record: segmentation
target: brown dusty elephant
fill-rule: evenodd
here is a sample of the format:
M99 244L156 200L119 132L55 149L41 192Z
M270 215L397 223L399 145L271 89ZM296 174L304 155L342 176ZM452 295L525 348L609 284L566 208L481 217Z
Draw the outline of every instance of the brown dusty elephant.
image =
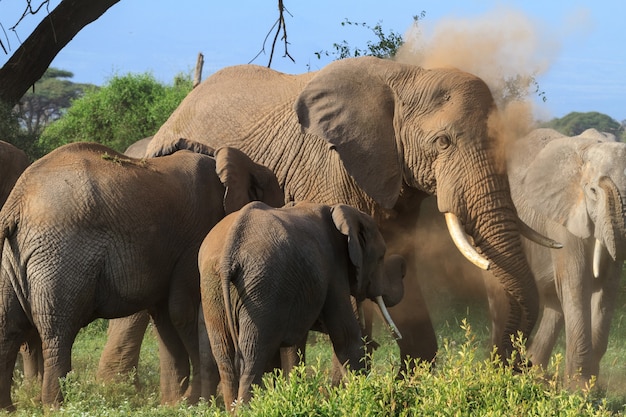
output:
M15 183L23 171L29 166L30 162L28 157L24 151L5 141L0 141L0 208L4 204L10 193ZM41 346L37 332L31 332L27 337L26 342L21 346L20 353L22 358L24 377L28 380L35 379L41 376L42 363L41 358Z
M584 386L593 375L598 375L600 361L607 348L610 325L619 291L623 263L626 258L626 143L616 142L593 128L570 138L552 129L537 129L515 143L508 154L508 169L513 199L520 217L529 225L541 233L562 243L563 249L551 250L523 241L524 247L539 288L541 299L540 321L529 348L530 359L535 363L547 366L555 343L563 327L565 328L565 374L574 386ZM486 281L486 287L490 294L490 305L493 314L506 314L505 308L497 302L503 298L499 290ZM494 324L494 333L503 332Z
M523 247L539 288L540 312L539 324L530 340L528 351L532 363L547 366L557 338L565 326L565 374L572 386L582 386L594 375L598 375L600 360L606 351L610 324L617 298L626 246L625 219L626 185L626 144L613 141L595 130L588 130L577 136L568 137L550 129L536 129L513 144L507 151L507 166L512 196L518 213L522 220L539 232L564 244L560 250L544 248L523 238ZM420 265L442 283L447 283L449 292L459 294L459 288L466 293L468 286L478 287L484 279L486 293L475 292L475 296L488 296L492 321L492 338L498 340L503 330L497 318L507 314L502 292L487 275L458 256L450 256L454 244L445 235L445 223L432 200L422 206L420 223L431 225L425 250L419 260ZM438 260L444 257L448 260L444 264Z
M13 369L20 342L29 330L37 329L42 340L44 361L42 400L43 404L57 404L62 399L58 380L71 369L70 353L74 339L80 328L97 318L122 317L144 309L150 310L160 338L161 373L174 367L169 364L181 351L190 356L194 377L181 382L174 392L162 392L162 402L174 401L184 395L192 402L199 396L197 324L199 297L199 274L197 270L197 251L208 231L224 216L256 198L281 206L285 199L272 171L251 162L241 151L229 147L215 150L215 157L184 151L157 159L133 159L98 144L76 143L61 147L32 164L20 177L0 213L0 239L3 267L0 273L0 396L0 409L14 409L10 394Z
M341 203L353 206L373 216L377 221L391 253L401 254L407 261L404 299L391 312L404 338L399 342L401 355L433 361L437 348L433 327L421 293L414 257L415 242L420 237L415 225L420 201L427 195L436 194L439 210L446 214L455 240L467 256L484 268L489 268L494 278L507 294L508 314L498 319L504 331L495 345L507 356L512 350L510 337L519 331L528 338L536 322L538 311L537 287L521 248L520 223L511 200L507 177L497 159L498 138L490 127L497 110L488 87L479 77L453 69L426 69L371 57L361 57L333 62L320 71L292 76L254 65L229 67L215 73L192 91L155 135L148 147L147 157L165 153L182 137L209 144L233 146L245 152L254 160L273 170L285 192L286 201L311 201L329 205Z
M135 340L142 340L150 320L149 312L145 310L128 316L109 320L107 332L107 340L100 358L97 373L98 379L104 381L113 381L120 377L126 379L131 371L135 370L135 383L139 386L139 380L136 373L138 368L141 342L136 344ZM124 151L124 155L135 158L143 158L152 136L138 140L132 144ZM134 343L128 343L129 338ZM127 337L132 334L132 338Z
M385 281L384 258L386 246L374 220L363 212L346 205L328 206L307 202L275 208L254 201L219 222L208 234L199 251L198 263L201 277L201 294L204 317L212 350L219 369L224 400L228 409L235 399L243 403L251 398L251 384L260 385L266 366L282 347L297 344L313 326L319 325L328 333L338 362L356 371L363 369L364 344L359 323L354 313L351 295L359 303L368 298L376 301L394 329L383 300Z

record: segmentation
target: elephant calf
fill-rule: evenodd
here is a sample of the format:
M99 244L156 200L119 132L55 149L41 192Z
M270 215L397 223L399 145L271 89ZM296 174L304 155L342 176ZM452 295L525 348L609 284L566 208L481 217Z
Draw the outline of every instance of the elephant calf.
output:
M364 345L359 324L352 305L351 294L359 303L366 298L376 300L388 322L395 329L382 298L385 286L384 258L386 246L373 218L348 205L329 206L303 202L274 210L263 203L251 203L220 221L207 235L200 249L198 263L201 276L201 294L203 311L212 351L218 365L225 405L230 405L235 400L246 401L250 399L252 384L260 384L265 366L281 347L297 344L315 324L320 324L328 332L337 360L355 370L364 369Z
M127 157L99 144L76 143L61 147L35 162L21 175L0 213L0 252L3 258L0 279L0 409L14 410L10 395L13 370L21 343L35 328L41 337L44 363L42 389L43 404L58 404L61 399L59 380L71 369L71 348L78 331L96 318L122 317L145 309L150 310L160 337L161 374L174 368L176 353L188 354L194 371L190 384L187 379L175 387L176 392L165 392L163 385L161 399L178 399L184 394L193 402L200 394L197 320L200 300L197 264L198 249L209 230L223 217L257 197L276 206L284 204L284 196L274 174L266 168L254 163L238 150L225 147L214 151L215 157L184 151L159 158L137 159Z

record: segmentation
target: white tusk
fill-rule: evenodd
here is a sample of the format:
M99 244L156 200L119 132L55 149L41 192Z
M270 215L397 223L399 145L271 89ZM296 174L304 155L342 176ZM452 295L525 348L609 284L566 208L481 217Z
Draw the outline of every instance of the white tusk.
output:
M529 226L520 219L518 218L517 223L521 234L528 239L538 244L549 248L556 249L560 249L564 246L562 244L541 234Z
M376 301L381 312L385 320L389 326L396 340L402 339L402 336L397 327L393 321L389 313L383 300L382 296L377 296Z
M448 230L453 241L461 253L471 262L478 267L484 270L489 270L490 266L490 262L476 251L472 244L468 240L468 238L457 216L449 212L445 212L445 217Z
M594 278L600 278L600 272L603 249L603 245L600 241L596 239L595 242L593 254L593 262L592 266L593 274Z

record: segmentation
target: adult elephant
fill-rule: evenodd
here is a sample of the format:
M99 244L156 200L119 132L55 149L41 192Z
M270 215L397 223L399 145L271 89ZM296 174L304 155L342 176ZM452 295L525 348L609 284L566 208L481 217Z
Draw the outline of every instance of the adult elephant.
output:
M15 183L21 174L29 165L29 159L25 152L11 144L4 141L0 141L0 207L4 204Z
M273 173L249 160L240 150L224 147L215 151L215 157L185 151L154 159L133 159L98 144L76 143L61 147L32 164L20 177L0 213L0 239L3 267L0 273L0 395L0 409L14 409L10 396L12 373L20 343L34 327L41 336L44 362L42 396L43 404L57 404L61 399L59 380L71 369L71 346L80 328L96 318L122 317L148 308L157 327L160 340L161 371L173 369L169 363L178 358L176 352L184 352L191 358L194 374L191 380L182 381L173 393L163 392L161 402L177 399L184 395L194 402L200 393L198 335L199 278L196 253L210 228L226 215L258 197L274 205L282 205L284 197Z
M558 251L545 249L527 242L522 242L538 284L541 300L541 319L529 348L529 354L534 363L547 366L555 343L563 327L565 328L565 373L574 386L584 386L593 375L598 375L600 361L607 348L610 325L618 294L623 262L626 256L626 145L593 129L588 130L577 136L569 137L551 129L537 129L522 139L518 140L508 153L508 170L513 199L520 217L536 230L564 244L564 248ZM500 289L487 284L492 312L502 312ZM494 325L495 334L504 331Z
M404 256L408 267L404 299L393 311L393 317L404 337L399 343L401 355L430 361L434 359L437 348L433 327L419 286L414 258L415 241L419 236L414 228L419 202L427 194L437 194L438 209L446 214L455 240L472 261L490 270L506 294L508 314L498 319L504 331L495 343L501 353L508 355L512 352L511 336L519 332L528 337L536 322L538 311L537 288L521 248L519 223L510 195L506 174L500 170L495 151L498 139L490 129L489 119L497 110L488 87L479 77L453 69L426 69L371 57L361 57L333 62L320 71L299 75L290 75L253 65L234 66L217 72L192 91L155 135L148 147L147 156L157 156L168 151L181 137L203 142L212 146L225 145L241 149L257 162L273 170L283 188L287 201L312 201L328 205L344 203L370 214L379 222L390 252ZM474 246L468 241L466 233L473 238ZM414 234L407 239L407 229Z

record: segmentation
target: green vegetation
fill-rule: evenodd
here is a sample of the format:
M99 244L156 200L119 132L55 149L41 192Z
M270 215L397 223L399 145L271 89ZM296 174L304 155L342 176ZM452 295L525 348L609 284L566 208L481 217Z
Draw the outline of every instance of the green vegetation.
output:
M599 131L614 134L618 140L626 142L626 132L625 125L618 122L612 118L604 114L597 112L571 112L561 118L555 118L547 122L542 123L540 127L547 127L552 128L568 136L575 136L590 128L594 128Z
M46 127L39 139L39 146L44 154L64 144L79 141L97 142L122 152L135 141L154 134L193 87L191 77L181 75L176 78L172 86L162 85L149 73L114 76L104 87L87 89L84 96L74 101L63 117Z
M622 382L626 374L622 363L625 352L621 342L626 336L626 324L622 323L626 308L616 313L609 350L603 362L602 375L596 387L584 392L573 393L562 390L559 376L563 358L562 345L556 353L551 367L545 375L535 368L523 373L517 373L494 358L486 347L489 333L486 310L483 305L464 304L442 306L434 315L441 349L436 367L419 366L400 380L395 379L399 366L398 347L384 328L376 327L375 336L382 346L374 352L372 371L366 375L350 375L344 387L332 387L330 383L330 346L326 335L316 334L310 339L308 348L309 364L295 368L287 381L279 372L265 377L266 388L257 390L251 403L239 408L239 416L283 416L287 415L310 416L413 416L417 415L482 416L606 416L625 415L626 388ZM141 416L227 416L220 398L196 405L160 406L157 345L152 329L148 330L142 350L139 371L141 388L138 392L131 382L104 385L95 381L95 370L106 335L106 320L98 320L81 331L73 349L73 371L64 381L62 387L66 400L60 410L46 410L30 399L37 394L38 386L17 384L12 395L19 409L13 416L125 416L130 414ZM17 380L21 379L20 372L16 371Z

